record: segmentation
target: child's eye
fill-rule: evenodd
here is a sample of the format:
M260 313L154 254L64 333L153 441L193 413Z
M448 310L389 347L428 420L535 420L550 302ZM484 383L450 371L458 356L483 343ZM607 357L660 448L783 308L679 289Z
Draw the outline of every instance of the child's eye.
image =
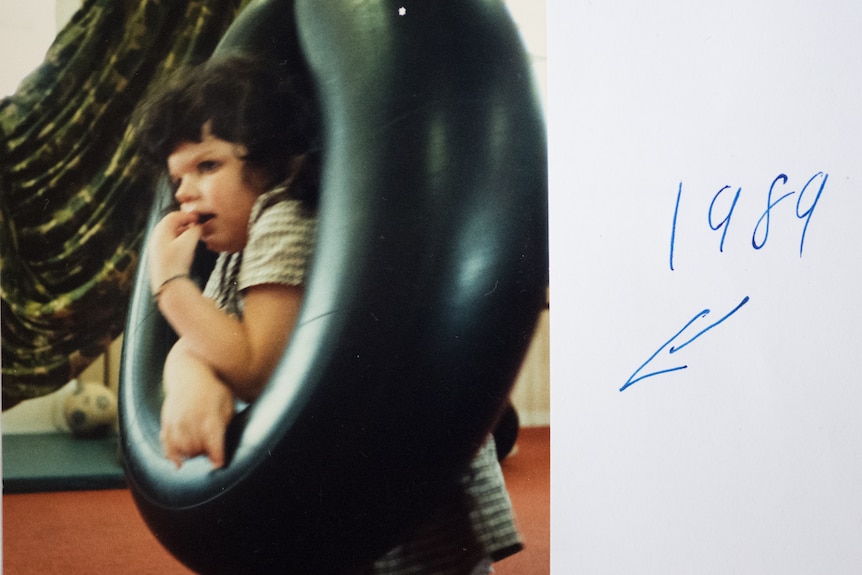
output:
M206 160L199 162L198 167L199 172L204 173L211 172L215 170L219 167L219 163L217 161L209 160Z

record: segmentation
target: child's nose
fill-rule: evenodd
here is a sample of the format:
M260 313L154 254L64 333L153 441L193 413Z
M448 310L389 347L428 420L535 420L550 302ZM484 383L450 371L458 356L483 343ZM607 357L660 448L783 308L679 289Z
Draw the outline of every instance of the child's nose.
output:
M196 200L198 196L195 185L187 178L182 178L175 193L176 200L181 204Z

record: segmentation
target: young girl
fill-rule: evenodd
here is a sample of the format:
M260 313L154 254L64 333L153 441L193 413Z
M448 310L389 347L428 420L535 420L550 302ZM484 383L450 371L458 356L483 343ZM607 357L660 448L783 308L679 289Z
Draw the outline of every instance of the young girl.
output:
M235 399L250 401L258 396L280 358L298 314L305 270L313 246L316 196L316 155L312 153L317 125L312 106L289 85L250 59L224 56L180 74L144 107L139 136L149 156L166 167L174 186L178 209L165 216L152 232L149 247L150 280L159 308L180 337L165 362L161 437L167 457L180 466L184 459L204 454L217 466L224 465L224 435L234 410ZM443 505L400 545L372 564L350 570L351 575L386 574L468 575L491 572L491 563L520 550L521 544L493 444L489 438L462 479L460 495ZM188 276L196 246L201 241L220 256L203 293Z
M311 252L315 226L314 209L316 189L310 151L315 125L312 109L291 85L264 66L244 57L225 57L178 73L143 109L139 137L147 156L166 167L179 206L154 227L149 244L150 285L162 313L180 337L165 362L161 437L167 457L180 466L184 459L205 454L217 468L224 464L224 435L234 411L234 398L251 401L259 395L281 355L298 314L307 259ZM220 255L203 293L188 275L197 243Z

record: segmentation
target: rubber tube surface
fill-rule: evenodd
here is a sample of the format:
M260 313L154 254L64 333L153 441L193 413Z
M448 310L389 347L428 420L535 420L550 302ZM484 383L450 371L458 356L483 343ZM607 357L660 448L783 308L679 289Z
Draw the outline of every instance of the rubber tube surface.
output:
M158 441L161 367L174 336L151 302L143 265L134 290L124 343L120 396L121 445L128 482L141 513L158 539L181 561L201 573L338 573L376 557L445 498L500 414L545 300L547 281L547 174L544 123L537 104L531 72L516 29L502 4L485 0L385 1L266 0L251 3L230 29L218 49L264 53L290 74L307 74L320 102L324 126L322 188L317 243L299 321L278 368L260 398L231 424L232 459L225 469L214 471L203 457L189 461L178 471L164 458Z

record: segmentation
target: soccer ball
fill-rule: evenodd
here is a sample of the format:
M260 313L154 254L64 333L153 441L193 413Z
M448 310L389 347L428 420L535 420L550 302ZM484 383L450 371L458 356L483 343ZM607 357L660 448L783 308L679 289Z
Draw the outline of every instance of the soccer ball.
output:
M104 437L113 431L117 416L117 399L114 393L108 388L101 384L95 383L78 383L74 391L64 400L64 418L73 435L87 438Z

